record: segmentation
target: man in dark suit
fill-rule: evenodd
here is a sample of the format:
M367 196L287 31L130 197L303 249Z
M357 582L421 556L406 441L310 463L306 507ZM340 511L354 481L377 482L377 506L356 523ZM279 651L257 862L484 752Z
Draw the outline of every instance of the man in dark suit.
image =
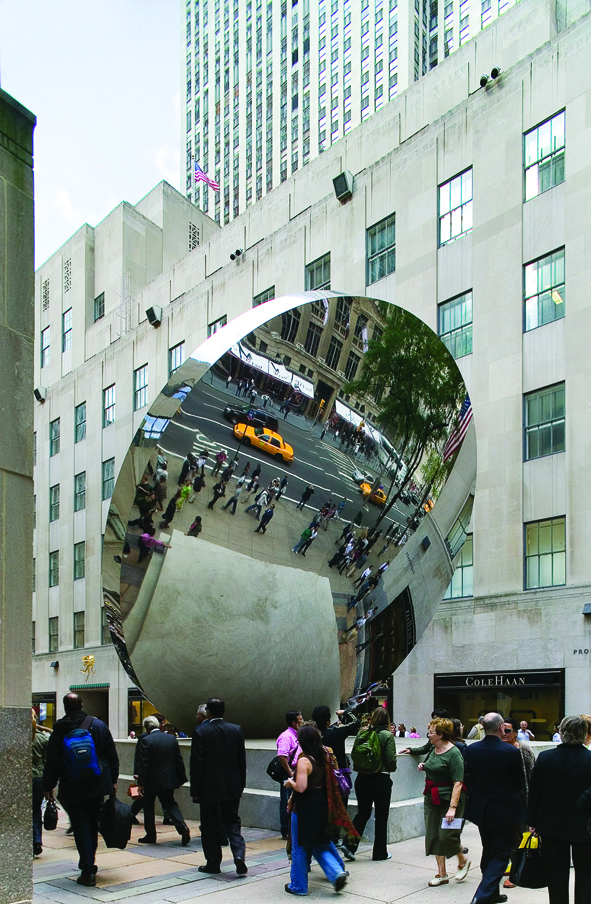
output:
M501 741L502 716L497 713L488 713L484 718L483 724L485 735L482 740L469 745L465 753L468 782L468 800L464 816L478 826L483 848L481 862L482 880L475 893L472 904L496 904L507 900L507 896L499 893L499 884L509 861L511 853L516 841L519 825L525 823L526 815L522 794L523 772L521 755L518 749Z
M189 845L190 833L174 797L174 791L187 781L187 777L178 742L175 736L160 732L158 720L153 716L149 716L142 722L147 733L138 745L136 753L137 776L138 786L143 794L145 835L137 840L142 843L155 844L157 840L155 824L154 807L156 797L158 797L162 807L181 836L183 846Z
M239 815L239 804L246 782L246 758L243 734L240 726L225 722L223 718L225 704L220 698L210 698L206 705L207 719L193 732L190 765L192 799L200 805L203 850L207 862L198 868L200 872L216 874L221 872L222 851L218 831L218 807L226 829L238 875L244 875L248 872L244 861L245 853L245 843L241 833L241 823Z

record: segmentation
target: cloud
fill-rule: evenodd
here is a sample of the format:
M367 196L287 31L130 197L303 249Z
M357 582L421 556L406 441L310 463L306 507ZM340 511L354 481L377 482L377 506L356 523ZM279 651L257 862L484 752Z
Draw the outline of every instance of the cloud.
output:
M69 224L76 227L82 225L84 218L82 212L75 208L69 193L67 190L61 190L55 194L55 204L58 210Z

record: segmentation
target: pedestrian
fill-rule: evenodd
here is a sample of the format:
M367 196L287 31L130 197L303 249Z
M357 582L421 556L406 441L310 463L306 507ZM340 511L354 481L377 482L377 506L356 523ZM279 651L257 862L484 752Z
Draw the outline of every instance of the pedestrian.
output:
M189 451L183 462L177 483L179 486L183 486L190 470L195 470L197 466L197 460L191 451Z
M217 475L227 458L227 454L225 450L220 450L215 457L215 464L212 470L212 476Z
M298 509L303 510L304 505L306 505L314 493L314 488L312 484L309 484L304 491L300 500L296 507Z
M346 505L346 501L344 498L338 505L335 516L336 520L340 521L341 519L341 515Z
M270 495L268 490L264 489L257 496L256 494L254 503L246 508L245 511L247 513L256 509L255 514L257 520L260 520L261 511L267 504L270 500Z
M162 477L167 481L169 477L167 460L163 458L161 460L159 457L159 463L154 475L155 481Z
M191 479L187 478L182 488L181 487L180 495L176 502L176 508L177 512L181 512L185 502L188 500L191 495Z
M268 395L264 394L262 396L263 408L266 408L270 400Z
M243 489L245 477L241 477L238 481L234 492L223 507L223 511L224 510L228 509L231 505L232 509L232 514L235 515L236 511L236 507Z
M525 742L534 741L535 737L533 733L529 730L527 721L524 720L520 722L519 729L517 732L517 740Z
M351 577L356 570L362 569L367 561L367 554L362 553L354 560L348 572L347 573L347 577Z
M183 818L174 796L174 790L182 786L187 780L185 769L178 743L174 735L161 730L159 720L153 715L145 718L143 724L146 734L138 744L136 751L137 783L144 802L144 821L145 835L137 839L139 843L156 844L157 840L155 824L154 805L157 796L163 809L167 814L169 823L174 825L182 840L182 845L187 846L190 840L190 831Z
M269 507L265 510L261 518L258 526L255 530L255 532L261 532L265 533L268 525L274 515L274 510L275 506L274 503L270 503Z
M221 478L224 482L228 483L233 475L236 467L236 462L233 462L227 466L222 473Z
M203 450L200 455L196 462L196 469L200 474L203 479L204 477L204 468L207 461L209 455L208 450Z
M238 876L245 875L248 870L244 861L245 853L245 843L241 833L239 806L246 782L246 757L244 739L241 727L224 721L225 704L220 698L212 697L206 703L207 719L194 731L192 739L190 769L191 793L193 801L200 804L202 846L206 863L198 867L199 872L211 874L221 874L222 852L218 828L218 809L227 833Z
M245 465L243 470L241 474L241 478L247 479L251 466L251 464L249 460Z
M78 884L90 887L96 886L96 871L95 857L98 840L98 824L101 806L105 795L109 796L116 793L119 770L119 762L114 742L108 727L99 719L89 716L82 710L82 699L78 694L70 693L63 698L65 715L55 723L47 747L47 754L43 777L44 796L49 800L54 798L54 790L59 780L59 787L57 797L69 816L78 853L80 874L77 879Z
M523 741L518 740L519 724L513 717L507 717L501 726L502 738L502 742L510 744L518 749L522 757L524 802L527 808L529 790L529 786L532 772L535 762L535 756L531 747ZM516 887L508 877L503 883L503 887L508 888ZM520 828L521 833L528 831L528 826L525 822Z
M287 487L288 483L288 478L285 474L279 485L279 488L276 497L276 501L278 501L284 493Z
M484 729L483 725L484 721L484 716L480 716L475 724L468 734L467 738L471 740L482 740L484 737Z
M250 477L250 481L248 485L248 489L250 493L250 491L254 483L257 482L261 472L261 466L257 464Z
M253 406L254 406L256 401L257 395L257 393L256 388L253 387L250 392L249 400L252 407Z
M299 551L304 558L307 551L310 547L313 542L318 536L318 532L316 528L312 526L310 535L304 542L301 547Z
M201 473L197 472L194 477L192 484L193 494L189 497L188 502L193 503L195 499L195 495L201 492L201 491L206 485L204 478Z
M213 487L213 496L208 505L208 509L213 510L215 505L220 497L225 496L227 483L222 477Z
M226 381L226 389L229 389L232 379L232 376L230 372L227 374Z
M202 530L202 516L196 516L187 533L187 536L191 536L197 538Z
M284 420L287 420L288 415L290 411L290 406L289 402L287 402L283 410L284 412Z
M43 774L46 761L49 736L47 732L38 729L35 711L32 708L32 800L33 834L33 851L35 856L42 854L42 804L44 795L43 788Z
M285 716L287 727L277 738L277 756L288 778L293 777L295 773L295 766L298 756L301 751L297 737L298 729L304 722L301 712L297 710L289 710ZM287 808L290 792L282 781L280 787L280 826L282 838L287 840L289 820Z
M163 542L155 537L155 527L148 527L144 533L138 538L138 546L139 550L138 563L141 563L154 549L159 553L163 553L165 548L171 548L171 544Z
M298 554L301 550L303 555L305 555L305 551L317 536L317 529L313 526L305 529L300 535L300 539L292 549L292 553Z
M331 725L331 710L327 705L316 706L313 711L312 718L321 734L324 746L331 749L337 761L339 769L349 768L350 762L345 750L345 739L357 734L361 724L352 713L341 710L336 711L337 720Z
M374 567L370 565L371 566L367 566L357 579L354 582L354 586L359 588L369 577L372 573Z
M244 380L240 379L237 381L236 396L240 396L243 384L243 381Z
M491 712L483 717L484 738L468 746L465 756L468 784L468 800L465 811L465 818L477 825L482 840L482 854L480 864L482 878L473 898L473 902L486 902L503 899L499 891L499 884L508 864L516 839L518 828L527 819L523 798L523 774L522 759L518 750L510 744L503 744L501 738L502 714Z

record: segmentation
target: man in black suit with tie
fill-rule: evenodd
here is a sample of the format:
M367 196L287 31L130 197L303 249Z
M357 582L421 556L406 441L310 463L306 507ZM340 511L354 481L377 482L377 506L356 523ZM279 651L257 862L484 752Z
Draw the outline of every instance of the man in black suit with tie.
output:
M241 823L239 815L239 804L246 782L246 758L243 734L240 726L225 722L223 718L225 704L220 698L210 698L206 704L207 721L203 722L193 733L190 764L191 794L194 801L200 804L202 844L207 863L198 868L200 872L216 874L221 872L222 853L218 827L218 807L227 833L238 876L246 875L248 871L244 861L245 853L245 843L241 833Z
M526 812L522 795L523 777L522 759L519 750L501 741L501 727L504 717L497 713L489 713L484 718L483 724L485 735L481 741L470 744L465 753L465 757L468 785L468 800L464 816L478 826L483 848L481 863L482 879L473 898L472 904L496 904L507 901L507 896L499 893L499 885L508 863L517 838L519 826L526 821Z
M143 723L146 734L138 745L136 752L137 776L138 786L143 794L145 835L137 840L142 843L156 844L156 834L154 810L155 798L159 798L162 807L181 836L183 846L189 845L190 831L185 822L174 796L174 791L188 780L177 739L172 735L164 733L160 730L158 720L153 716L148 716Z

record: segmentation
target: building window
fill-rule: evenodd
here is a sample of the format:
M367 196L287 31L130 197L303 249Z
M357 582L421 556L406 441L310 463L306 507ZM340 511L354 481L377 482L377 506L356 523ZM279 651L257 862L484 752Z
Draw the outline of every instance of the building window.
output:
M50 358L50 328L49 326L41 331L41 368L49 364Z
M148 366L144 365L134 371L134 410L138 410L147 405L148 373Z
M50 488L49 522L53 522L59 519L60 505L60 485L56 484Z
M115 383L103 390L103 428L111 424L115 421L115 403L116 397L115 388Z
M465 542L467 535L472 513L474 499L474 495L469 495L458 517L452 527L445 541L448 551L452 560L455 558Z
M281 316L282 321L281 334L281 339L287 342L294 343L297 335L301 316L300 312L297 308L284 312Z
M305 282L306 290L311 290L330 289L331 270L330 263L330 253L327 254L306 266L305 277Z
M473 321L472 300L472 291L442 304L438 306L439 335L454 358L459 358L472 353L472 325Z
M564 317L565 311L565 252L563 248L545 257L524 266L524 330L529 331L545 324Z
M33 465L36 466L37 462L37 432L35 431L33 435Z
M525 201L527 201L564 181L565 133L565 110L528 132L524 136Z
M305 351L315 358L317 354L323 330L318 324L312 322L309 325L304 345Z
M85 611L73 612L73 647L76 649L84 647L85 641Z
M168 355L169 377L181 366L184 360L184 342L182 342L169 349Z
M97 296L94 300L94 323L100 319L104 316L105 310L105 297L103 292Z
M114 487L115 461L114 457L102 462L102 499L105 500L111 497L113 493Z
M351 351L349 354L347 362L345 368L345 377L347 381L354 381L358 368L360 360L360 356Z
M49 587L59 586L59 550L49 553Z
M84 402L75 407L75 443L76 443L86 438L86 402Z
M275 298L275 286L271 287L253 298L253 307L256 307L266 302Z
M83 541L78 543L74 544L74 580L85 578L85 542Z
M208 337L210 337L227 324L227 316L225 315L220 318L212 323L208 324Z
M330 342L326 358L326 366L334 370L337 370L338 363L343 345L343 343L334 336L332 336Z
M77 512L85 509L86 476L86 472L84 471L76 475L74 479L74 511Z
M525 395L525 457L526 461L565 451L565 384L561 383Z
M544 587L560 586L566 584L566 552L565 517L525 524L525 589L534 589Z
M393 214L368 229L366 233L366 268L367 272L366 285L372 284L395 271L395 215Z
M70 308L62 314L62 352L64 352L72 347L72 308Z
M451 581L442 599L454 599L464 597L471 597L473 594L473 539L472 535L468 535L455 561L455 570Z
M36 524L36 494L34 494L33 497L33 528L35 529L37 525Z
M472 231L473 225L472 196L472 167L439 187L439 245L441 246L456 239L465 234Z
M49 618L49 653L56 652L59 650L59 617L55 617Z
M104 605L101 609L101 644L103 645L111 643L111 636L107 616L107 610Z
M60 417L50 422L49 429L49 443L50 447L49 449L50 457L52 457L60 452Z

